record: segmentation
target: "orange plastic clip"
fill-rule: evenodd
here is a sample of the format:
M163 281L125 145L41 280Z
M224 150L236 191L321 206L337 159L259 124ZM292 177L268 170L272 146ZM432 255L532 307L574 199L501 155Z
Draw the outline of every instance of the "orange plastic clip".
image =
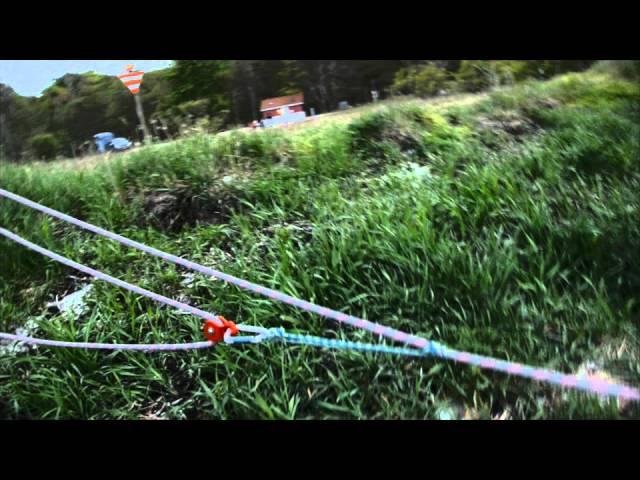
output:
M207 339L213 342L219 342L223 340L228 329L232 335L237 335L239 331L235 323L226 319L221 316L216 316L217 320L223 323L221 327L215 320L211 319L206 320L203 327L204 334Z

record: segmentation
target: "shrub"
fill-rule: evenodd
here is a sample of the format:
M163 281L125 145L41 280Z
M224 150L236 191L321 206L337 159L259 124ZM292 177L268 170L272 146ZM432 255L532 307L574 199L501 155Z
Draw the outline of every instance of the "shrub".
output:
M29 146L32 151L34 156L38 159L42 159L47 160L55 158L61 148L61 144L55 135L47 133L33 136L29 142Z
M477 61L465 60L461 62L460 68L456 74L456 80L460 89L464 91L473 92L477 92L488 88L492 83L490 62L486 61Z
M415 66L403 69L397 72L391 90L392 94L410 94L425 97L436 95L442 90L450 89L451 83L448 72L431 64L421 66Z
M455 77L458 83L459 88L464 91L477 92L488 88L506 84L512 84L530 77L535 76L533 72L538 70L534 62L515 60L516 61L508 60L491 61L483 60L477 61L471 60L463 60Z
M590 61L583 60L463 60L455 76L461 91L477 92L488 88L522 81L530 78L545 79L561 73L584 70L590 65Z
M613 74L631 80L640 80L640 60L604 60L596 63L593 68L595 72Z

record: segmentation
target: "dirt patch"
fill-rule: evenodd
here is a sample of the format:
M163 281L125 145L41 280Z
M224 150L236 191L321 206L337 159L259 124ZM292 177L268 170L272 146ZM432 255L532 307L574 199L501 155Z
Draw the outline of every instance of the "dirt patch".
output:
M213 188L201 193L195 193L189 186L178 186L168 191L145 192L143 202L144 220L157 228L167 231L180 231L183 227L193 225L197 223L212 224L226 224L233 213L241 210L241 203L238 192L226 187Z
M385 167L398 159L398 154L410 158L423 151L422 140L422 128L407 118L397 117L392 114L381 112L352 123L349 128L351 139L350 149L353 155L361 159L366 165L367 170L373 174L380 173Z
M560 102L552 98L545 98L547 99L538 100L535 105L539 108L550 109L555 109L561 106Z
M459 115L455 113L445 113L443 116L451 126L459 126L463 123L462 122Z
M484 146L494 151L500 151L523 143L527 137L538 133L540 129L535 123L519 112L511 110L509 111L498 111L489 116L480 116L476 118L475 123L476 128L475 135Z
M560 102L552 98L547 98L543 99L536 99L531 101L521 108L522 114L531 124L538 128L543 128L549 126L549 121L545 118L545 114L551 110L555 110L561 106Z
M510 111L488 117L480 117L477 119L480 130L502 131L513 137L520 137L535 132L537 129L536 125L526 117L516 112Z

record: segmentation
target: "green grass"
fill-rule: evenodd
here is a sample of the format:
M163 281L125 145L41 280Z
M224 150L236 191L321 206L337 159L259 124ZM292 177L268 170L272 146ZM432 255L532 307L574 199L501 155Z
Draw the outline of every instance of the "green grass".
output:
M344 124L325 123L293 132L267 131L196 137L136 151L80 171L61 165L1 166L1 187L155 247L314 302L446 343L450 347L570 372L589 360L599 361L618 378L636 386L640 385L640 201L639 90L631 81L589 71L500 91L475 104L436 108L420 102L387 105ZM139 418L148 414L166 418L263 418L267 419L376 418L436 418L439 408L450 405L476 410L483 419L510 409L512 418L640 418L637 405L621 411L614 402L448 362L267 344L182 353L144 354L44 349L0 354L0 416L7 418ZM30 323L34 335L53 339L104 342L184 342L200 339L200 321L98 281L89 297L89 312L79 317L45 314L44 303L73 288L72 271L8 241L0 239L0 331L10 331ZM180 268L51 219L6 200L0 200L0 224L45 247L123 279L219 313L234 321L344 339L373 340L370 336L196 274L190 287L182 284ZM161 194L171 197L164 219L151 218L147 200ZM483 124L482 118L503 122L517 120L531 127L517 135Z

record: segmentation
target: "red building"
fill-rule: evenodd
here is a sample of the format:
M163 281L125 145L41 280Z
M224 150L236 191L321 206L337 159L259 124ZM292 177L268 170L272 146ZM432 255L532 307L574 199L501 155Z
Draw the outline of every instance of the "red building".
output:
M265 119L281 116L287 108L291 112L304 112L304 98L302 93L298 94L268 99L262 101L261 103L260 110L262 114L262 118Z

